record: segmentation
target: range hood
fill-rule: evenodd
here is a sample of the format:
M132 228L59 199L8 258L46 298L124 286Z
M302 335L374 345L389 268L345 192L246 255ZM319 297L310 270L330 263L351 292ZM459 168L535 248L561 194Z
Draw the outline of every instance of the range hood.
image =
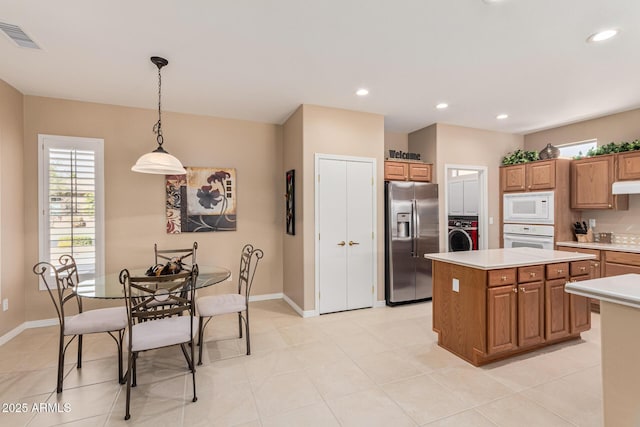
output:
M640 194L640 179L635 181L620 181L612 183L612 194Z

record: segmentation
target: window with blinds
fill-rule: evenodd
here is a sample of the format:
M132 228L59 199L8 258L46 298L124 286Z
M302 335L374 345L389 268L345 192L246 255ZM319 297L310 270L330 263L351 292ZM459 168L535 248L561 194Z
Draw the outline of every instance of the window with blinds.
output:
M71 254L76 261L81 281L103 273L103 228L103 140L96 139L40 135L39 139L41 148L40 161L40 258L57 266L59 257L64 254Z

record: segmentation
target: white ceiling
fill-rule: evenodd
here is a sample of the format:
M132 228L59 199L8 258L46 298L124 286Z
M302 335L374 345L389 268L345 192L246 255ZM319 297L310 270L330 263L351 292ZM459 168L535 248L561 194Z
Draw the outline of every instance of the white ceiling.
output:
M302 103L384 114L387 131L409 132L437 122L516 133L523 133L640 107L640 0L504 0L493 5L481 0L196 0L183 1L155 0L0 0L0 21L19 26L42 47L41 51L20 48L0 35L0 78L25 94L157 109L157 70L148 58L156 54L170 60L163 72L163 110L281 124ZM590 34L610 26L622 30L617 38L595 45L585 41ZM371 90L368 97L358 97L353 93L362 86ZM439 101L451 104L448 110L435 110ZM498 113L509 113L508 120L495 120Z

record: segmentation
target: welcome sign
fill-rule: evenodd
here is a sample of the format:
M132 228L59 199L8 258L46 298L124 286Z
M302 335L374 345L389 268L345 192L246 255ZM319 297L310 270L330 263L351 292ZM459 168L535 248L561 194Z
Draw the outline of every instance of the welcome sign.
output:
M389 159L395 159L416 160L421 160L421 156L419 153L403 152L404 151L389 150Z

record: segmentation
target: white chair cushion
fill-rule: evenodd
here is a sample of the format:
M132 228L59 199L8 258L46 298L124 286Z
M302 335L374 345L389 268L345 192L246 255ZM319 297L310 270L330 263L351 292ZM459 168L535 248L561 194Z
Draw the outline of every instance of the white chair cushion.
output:
M65 318L65 326L64 335L75 335L96 333L100 332L115 331L123 329L127 326L127 317L126 308L124 307L117 307L91 310L72 316Z
M205 317L209 317L222 314L235 313L246 309L246 301L245 297L239 294L225 294L219 295L201 297L196 299L196 304L199 316Z
M192 316L176 316L172 317L146 321L135 324L132 329L132 351L136 352L189 342L197 333L198 327L197 318L193 318L193 335L190 335L191 330L189 324ZM126 346L128 346L128 335L126 335Z

